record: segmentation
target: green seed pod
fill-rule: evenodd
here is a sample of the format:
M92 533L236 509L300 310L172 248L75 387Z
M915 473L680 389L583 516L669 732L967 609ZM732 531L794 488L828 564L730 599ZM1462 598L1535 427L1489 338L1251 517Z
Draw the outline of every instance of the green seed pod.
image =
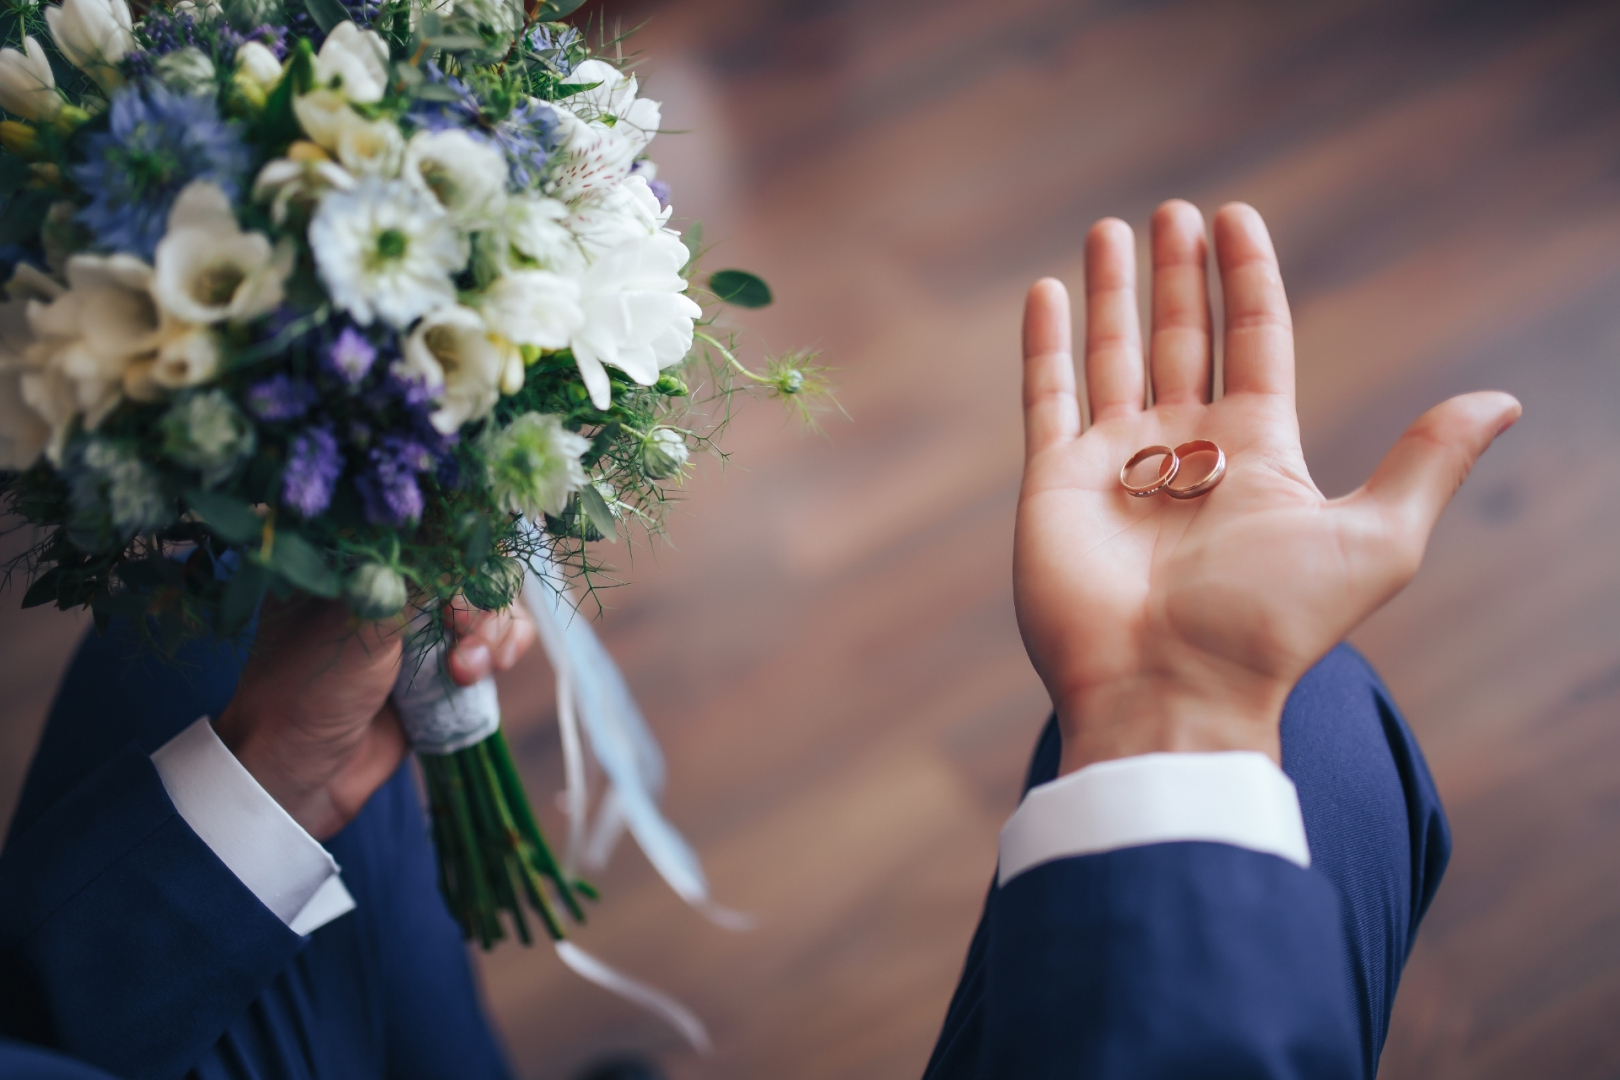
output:
M678 431L668 428L656 428L641 444L641 462L645 476L657 480L665 479L678 475L684 468L689 458L689 452L683 435Z
M524 566L516 559L504 556L494 556L486 562L481 571L467 580L462 589L463 595L469 603L480 610L497 611L505 609L517 598L522 589L525 579Z
M367 563L355 569L345 586L345 594L350 607L357 617L368 620L382 620L398 615L405 606L407 599L406 583L402 575L393 567L380 563Z

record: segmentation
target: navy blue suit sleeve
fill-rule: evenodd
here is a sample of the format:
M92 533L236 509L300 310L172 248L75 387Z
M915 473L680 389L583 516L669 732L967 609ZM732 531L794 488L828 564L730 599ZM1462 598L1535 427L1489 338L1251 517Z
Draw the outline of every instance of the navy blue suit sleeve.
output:
M52 1047L130 1080L167 1080L183 1076L296 953L303 941L262 905L178 815L146 753L132 743L58 799L7 845L0 862L0 1033Z
M0 1075L11 1080L117 1080L111 1074L66 1056L35 1046L0 1037Z
M1303 678L1284 709L1283 766L1298 787L1314 864L1308 871L1268 855L1210 843L1162 844L1054 861L991 890L926 1075L929 1080L1003 1077L1371 1077L1375 1072L1402 963L1445 867L1450 841L1439 799L1417 744L1373 670L1352 649L1341 645ZM1047 723L1024 786L1055 779L1061 747L1055 722Z

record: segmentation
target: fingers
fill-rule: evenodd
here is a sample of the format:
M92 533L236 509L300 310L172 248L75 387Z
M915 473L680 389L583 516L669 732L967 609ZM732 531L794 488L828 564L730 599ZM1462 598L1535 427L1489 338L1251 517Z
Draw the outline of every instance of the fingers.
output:
M515 604L500 612L457 612L454 621L457 636L455 646L451 649L446 666L453 680L459 685L470 685L495 672L508 670L535 644L536 633L531 614L522 603Z
M1203 217L1193 205L1181 200L1170 200L1159 207L1152 220L1153 287L1152 292L1151 370L1155 404L1209 401L1212 381L1210 313L1206 276L1207 253Z
M1023 396L1027 456L1032 456L1046 447L1071 440L1080 433L1080 418L1072 359L1070 306L1067 291L1061 282L1050 277L1034 283L1026 298L1023 329Z
M1131 231L1123 221L1111 218L1097 222L1088 234L1086 245L1086 275L1087 313L1085 370L1092 420L1096 422L1141 411L1144 406L1143 368L1135 286L1135 258Z
M1275 252L1261 216L1249 205L1234 203L1221 208L1214 220L1215 249L1221 275L1225 310L1225 393L1283 394L1292 399L1295 386L1292 323Z
M1433 526L1478 459L1498 435L1518 420L1523 407L1509 394L1488 391L1456 396L1425 412L1394 445L1362 490L1351 497L1353 501L1372 500L1387 526L1384 539L1397 541L1392 550L1406 564L1407 576L1415 572Z

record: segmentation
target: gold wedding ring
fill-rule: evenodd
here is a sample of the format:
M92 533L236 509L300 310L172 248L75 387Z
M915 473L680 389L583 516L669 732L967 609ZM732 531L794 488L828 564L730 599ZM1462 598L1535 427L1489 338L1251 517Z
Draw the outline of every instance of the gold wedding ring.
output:
M1163 485L1164 493L1178 500L1190 500L1206 494L1220 483L1226 471L1226 459L1224 453L1217 444L1209 440L1192 440L1176 447L1173 452L1178 466L1172 473L1171 480L1180 474L1179 465L1183 458L1200 453L1212 453L1216 455L1214 463L1203 478L1185 487L1173 487L1167 480Z
M1146 498L1166 489L1178 472L1180 463L1176 452L1166 445L1153 445L1141 449L1128 460L1120 471L1119 479L1126 492L1135 497ZM1161 456L1165 459L1153 481L1143 486L1133 486L1129 481L1129 473L1137 465L1155 456Z

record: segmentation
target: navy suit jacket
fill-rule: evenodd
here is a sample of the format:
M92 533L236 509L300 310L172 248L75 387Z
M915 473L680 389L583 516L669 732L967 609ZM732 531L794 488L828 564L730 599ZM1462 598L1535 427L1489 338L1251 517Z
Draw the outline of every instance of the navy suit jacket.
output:
M233 691L242 656L222 646L192 646L181 669L133 656L127 631L85 641L65 678L0 860L0 1075L58 1080L208 1078L494 1078L509 1075L480 1010L463 943L438 897L422 808L409 771L403 768L329 844L358 908L302 939L259 903L178 816L146 755L200 715L217 715ZM927 1074L929 1078L1230 1076L1257 1077L1372 1077L1400 970L1450 849L1438 800L1416 745L1372 671L1346 647L1313 669L1290 699L1283 726L1284 766L1298 785L1314 862L1306 871L1275 857L1215 844L1166 844L1054 861L992 890ZM1055 776L1059 737L1050 723L1039 743L1029 783Z

